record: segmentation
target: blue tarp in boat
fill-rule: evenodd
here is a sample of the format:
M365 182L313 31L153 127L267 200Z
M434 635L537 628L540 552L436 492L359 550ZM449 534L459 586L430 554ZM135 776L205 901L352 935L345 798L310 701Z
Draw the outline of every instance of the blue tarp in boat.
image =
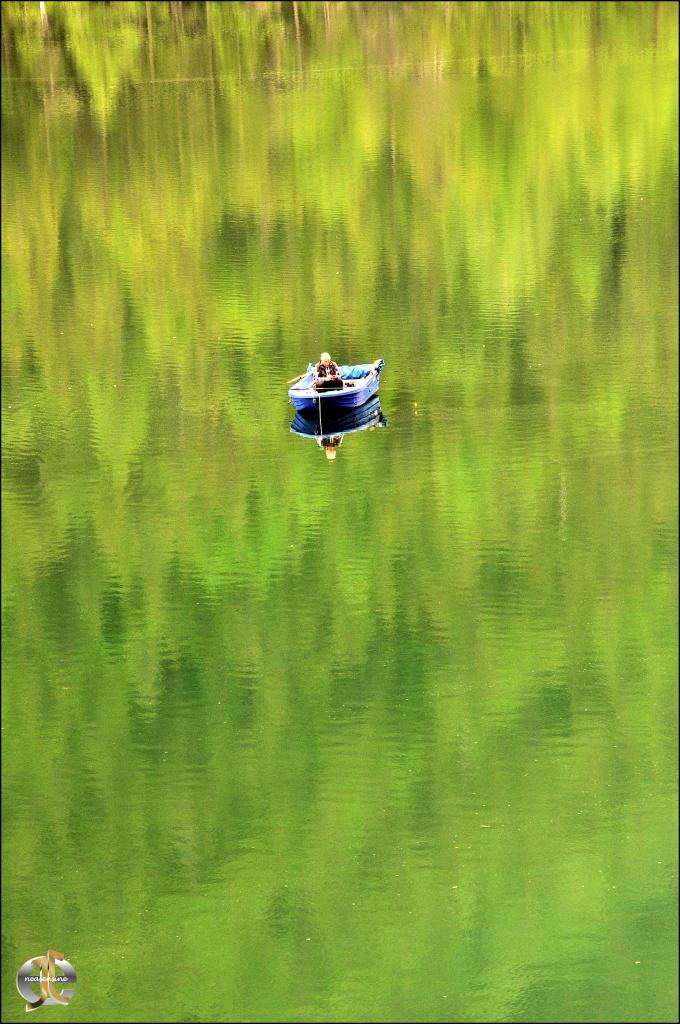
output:
M353 380L360 379L368 375L374 368L380 371L384 366L384 360L380 359L378 364L368 363L370 364L342 365L338 366L339 373L342 379L349 380ZM307 372L313 372L316 364L309 363L307 368Z

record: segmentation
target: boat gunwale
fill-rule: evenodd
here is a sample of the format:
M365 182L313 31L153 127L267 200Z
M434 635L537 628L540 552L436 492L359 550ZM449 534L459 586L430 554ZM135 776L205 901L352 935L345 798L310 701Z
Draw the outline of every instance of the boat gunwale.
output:
M364 377L355 379L358 387L345 388L323 391L318 391L310 384L313 379L313 371L308 371L301 380L289 388L289 396L293 391L295 394L295 398L322 399L326 400L333 399L351 392L356 394L370 385L371 379L374 375L378 377L378 371L374 365L371 369ZM343 381L349 382L350 378L343 378ZM310 377L310 382L303 385Z

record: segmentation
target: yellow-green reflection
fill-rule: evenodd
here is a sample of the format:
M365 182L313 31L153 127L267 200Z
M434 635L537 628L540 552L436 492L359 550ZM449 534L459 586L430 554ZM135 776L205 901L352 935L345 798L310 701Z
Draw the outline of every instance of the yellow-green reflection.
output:
M67 1020L673 1020L675 1010L675 740L677 505L677 4L365 4L301 2L294 4L49 4L3 4L2 306L6 871L3 1020L25 1019L13 978L18 965L56 943L79 972L77 996L59 1012ZM391 428L347 438L331 466L314 446L290 435L284 383L324 347L345 361L387 360L381 393Z

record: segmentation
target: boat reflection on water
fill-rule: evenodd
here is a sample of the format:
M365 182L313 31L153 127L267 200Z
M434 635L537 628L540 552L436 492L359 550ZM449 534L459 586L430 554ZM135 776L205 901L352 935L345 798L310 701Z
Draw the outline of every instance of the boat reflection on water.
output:
M381 409L379 397L376 395L362 406L344 411L339 410L334 414L324 413L321 420L317 410L298 411L291 425L291 432L306 437L314 438L329 460L335 459L337 451L347 434L371 429L387 427L388 423Z

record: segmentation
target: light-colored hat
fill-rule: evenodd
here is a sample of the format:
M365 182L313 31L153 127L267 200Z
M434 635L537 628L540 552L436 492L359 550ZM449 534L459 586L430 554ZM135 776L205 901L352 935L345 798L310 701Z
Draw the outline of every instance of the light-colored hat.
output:
M325 450L327 459L332 460L336 458L337 453L335 447L327 447Z
M320 361L323 362L327 359L330 361L331 357L329 353L327 352L322 352L320 357Z

